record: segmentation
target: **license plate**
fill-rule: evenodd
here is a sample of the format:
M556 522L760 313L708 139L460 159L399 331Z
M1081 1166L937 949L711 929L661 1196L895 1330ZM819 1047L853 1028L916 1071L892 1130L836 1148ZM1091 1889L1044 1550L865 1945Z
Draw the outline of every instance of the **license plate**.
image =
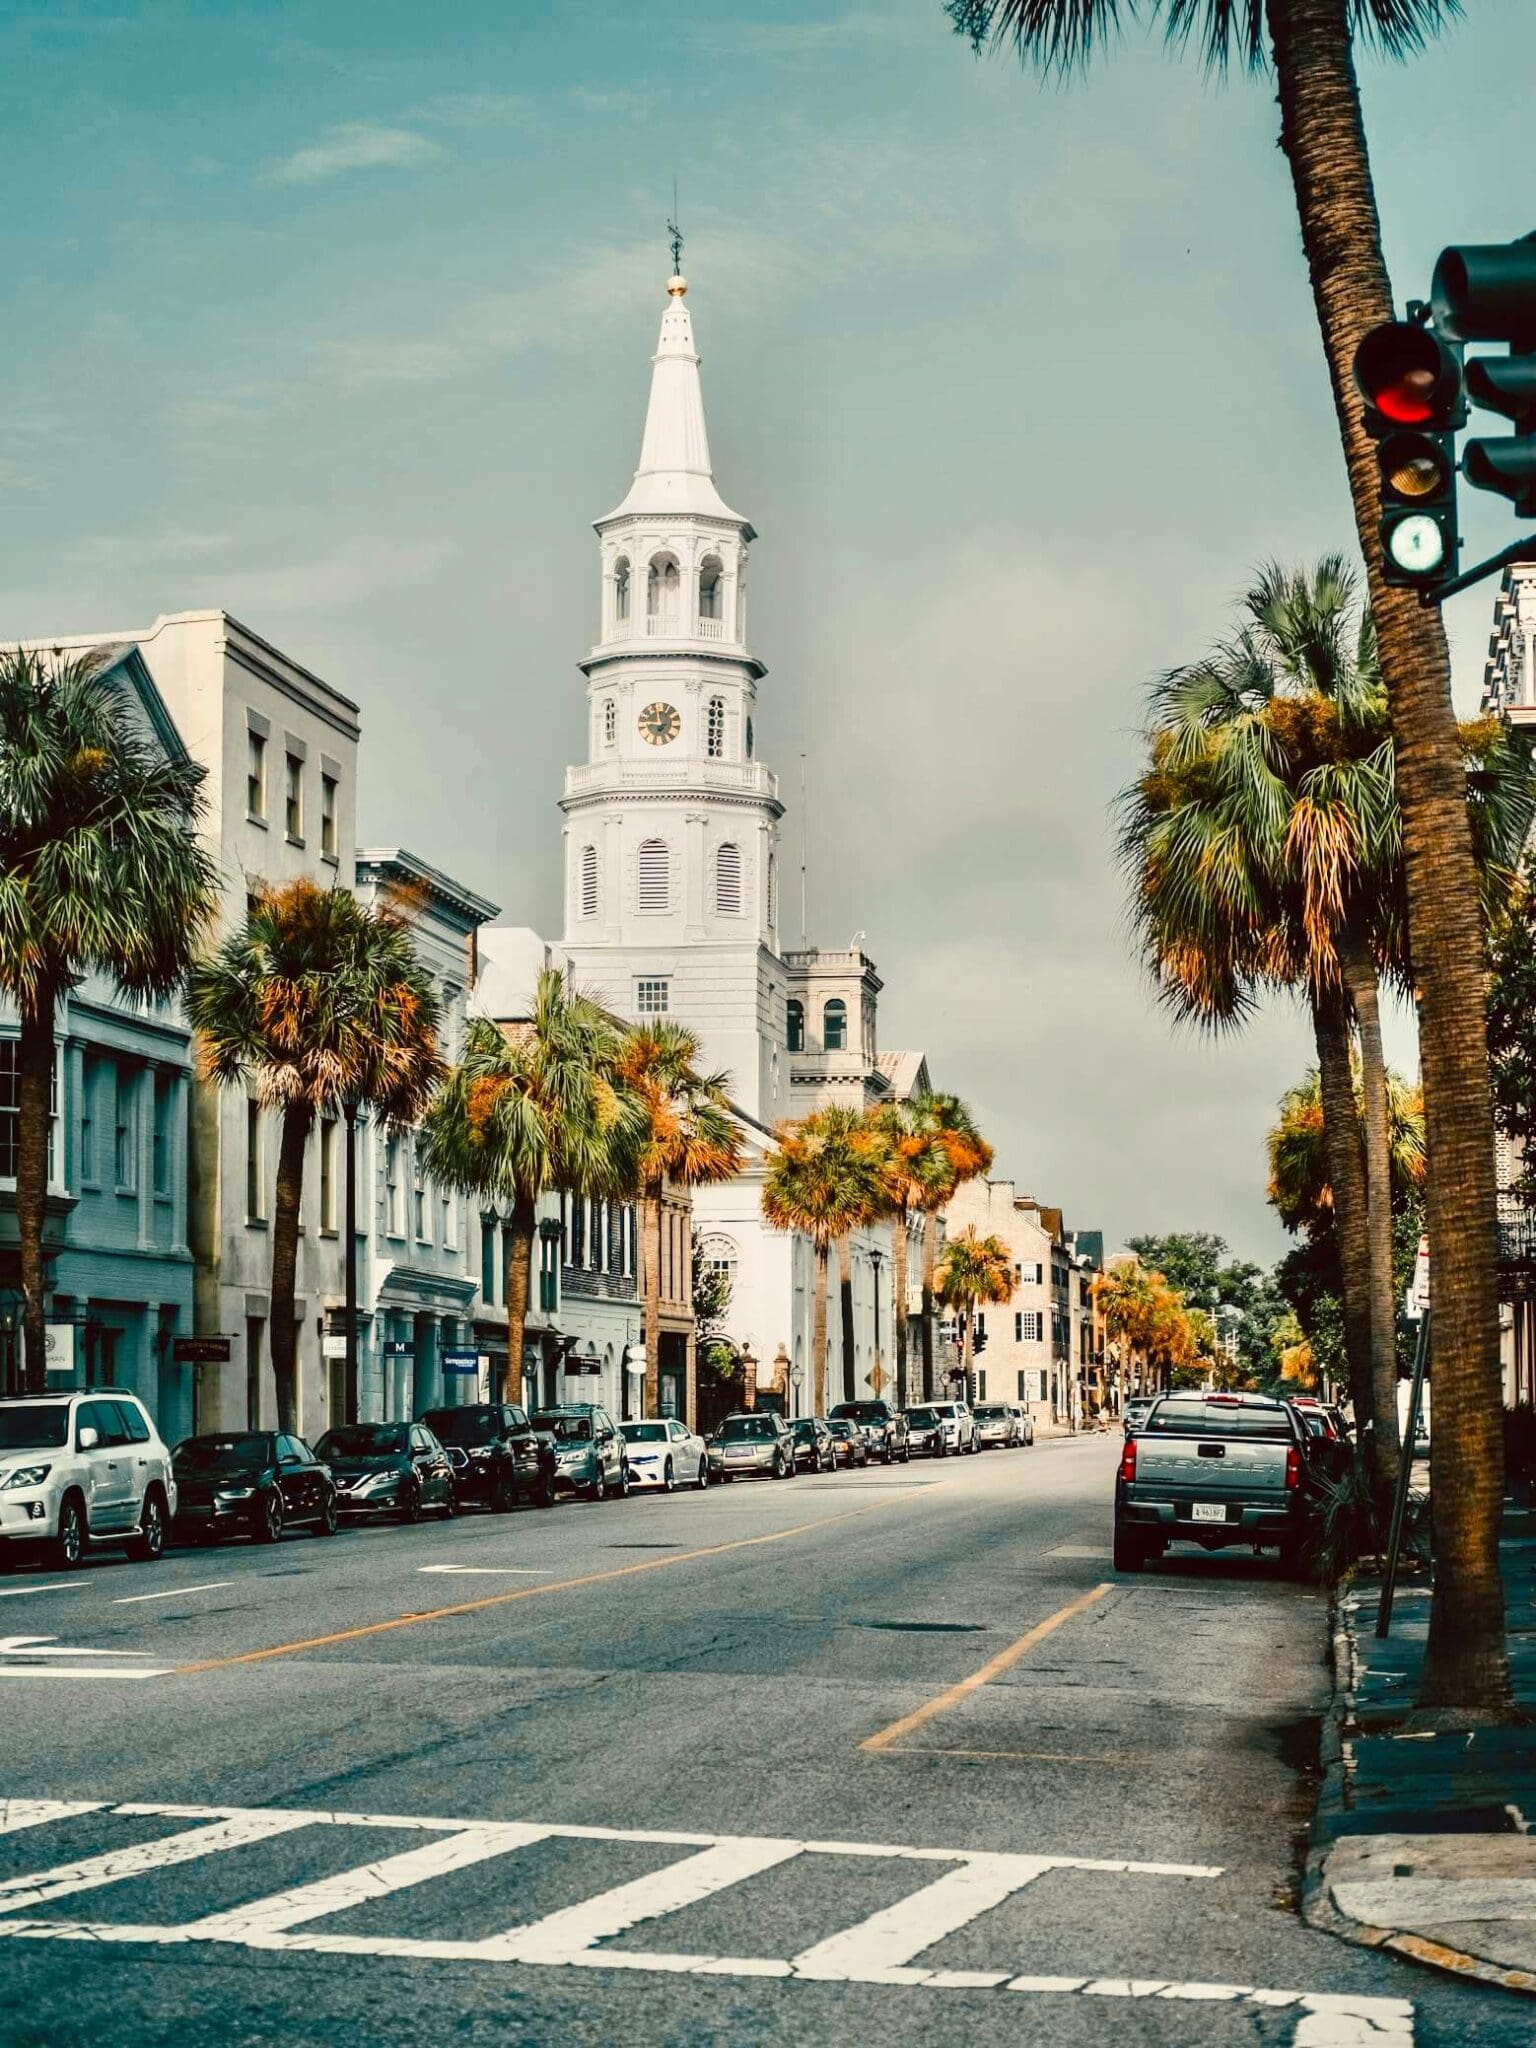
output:
M1197 1502L1192 1505L1192 1520L1199 1522L1223 1522L1227 1519L1225 1506L1221 1504L1201 1503Z

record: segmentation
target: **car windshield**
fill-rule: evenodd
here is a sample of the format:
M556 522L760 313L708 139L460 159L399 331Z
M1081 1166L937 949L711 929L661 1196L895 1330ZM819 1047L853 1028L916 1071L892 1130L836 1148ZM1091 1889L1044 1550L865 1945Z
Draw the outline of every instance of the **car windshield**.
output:
M590 1441L592 1436L592 1421L588 1416L546 1412L533 1416L533 1427L538 1431L552 1435L560 1442L570 1443Z
M877 1401L841 1402L831 1413L838 1418L846 1418L863 1422L885 1422L889 1412L885 1404Z
M1290 1442L1291 1433L1285 1411L1279 1407L1227 1403L1166 1400L1158 1403L1144 1421L1147 1434L1231 1436Z
M0 1407L0 1452L63 1447L68 1441L69 1409L67 1403L50 1402Z
M984 1404L977 1407L973 1412L978 1419L993 1420L1007 1420L1008 1410L1000 1404Z
M805 1438L814 1437L816 1430L815 1422L807 1417L795 1421L792 1426L794 1435L798 1438Z
M485 1444L500 1432L501 1414L499 1410L484 1405L428 1411L421 1419L443 1444L463 1448L469 1448Z
M925 1427L935 1425L938 1419L936 1412L931 1408L918 1408L907 1411L909 1424L914 1426Z
M407 1430L403 1423L347 1426L327 1432L316 1445L316 1455L321 1459L385 1456L401 1454L407 1449Z
M776 1433L772 1422L766 1417L744 1416L729 1418L720 1426L718 1434L721 1441L760 1441L772 1439Z
M184 1440L173 1452L173 1465L179 1473L216 1473L240 1471L259 1471L270 1461L270 1439L266 1433L248 1433L207 1435Z
M841 1418L835 1418L830 1421L828 1426L831 1434L840 1437L851 1437L854 1433L854 1426L851 1421Z
M623 1435L628 1442L661 1442L667 1439L666 1425L660 1422L624 1422L620 1426Z

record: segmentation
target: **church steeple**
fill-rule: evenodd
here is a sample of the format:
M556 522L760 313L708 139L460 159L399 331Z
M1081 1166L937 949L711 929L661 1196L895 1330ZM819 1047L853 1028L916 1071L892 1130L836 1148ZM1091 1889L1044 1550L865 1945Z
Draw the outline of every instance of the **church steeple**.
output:
M658 347L653 359L653 371L639 464L628 495L609 517L689 515L739 520L721 498L713 478L697 352L685 297L688 287L682 275L674 274L667 283L668 303L662 317Z

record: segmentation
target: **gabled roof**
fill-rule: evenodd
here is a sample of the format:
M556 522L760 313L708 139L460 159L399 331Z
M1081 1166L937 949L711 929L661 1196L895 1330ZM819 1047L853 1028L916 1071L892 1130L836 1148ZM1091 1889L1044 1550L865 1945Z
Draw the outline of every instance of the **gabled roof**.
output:
M912 1100L915 1096L931 1091L925 1053L917 1051L888 1051L876 1053L876 1069L889 1084L891 1096L899 1100Z

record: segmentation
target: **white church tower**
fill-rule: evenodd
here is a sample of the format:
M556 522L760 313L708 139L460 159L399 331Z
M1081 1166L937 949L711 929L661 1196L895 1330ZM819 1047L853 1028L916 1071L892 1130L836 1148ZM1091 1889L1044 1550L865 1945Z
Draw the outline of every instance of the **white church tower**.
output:
M749 1115L768 1125L784 1112L785 967L778 954L778 781L755 757L756 694L765 669L746 649L746 562L754 528L723 501L713 479L686 280L671 276L653 372L639 465L624 501L597 525L601 565L601 636L581 666L588 682L588 759L567 770L565 786L565 948L581 984L625 1018L670 1015L699 1034L705 1067L729 1071L732 1096Z

